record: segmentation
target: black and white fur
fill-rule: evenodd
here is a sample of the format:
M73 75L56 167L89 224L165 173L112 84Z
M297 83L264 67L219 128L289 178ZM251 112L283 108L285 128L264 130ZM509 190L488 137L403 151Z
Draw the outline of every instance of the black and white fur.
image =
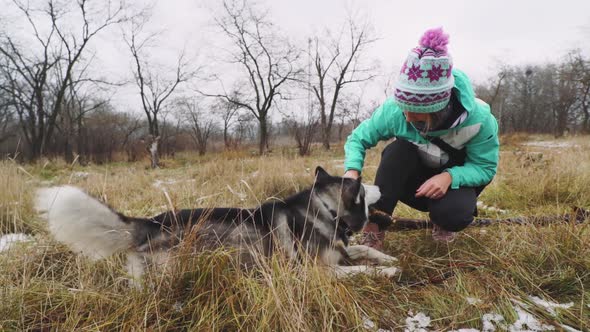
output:
M123 216L76 187L64 186L38 189L35 207L48 221L51 234L71 249L96 260L107 257L118 252L126 252L128 272L136 278L141 276L147 263L162 264L167 261L169 253L187 234L194 231L197 249L210 248L221 245L235 248L241 262L247 265L252 262L261 254L268 257L278 250L295 259L299 259L305 254L315 257L324 264L333 268L337 276L343 276L360 273L376 273L390 277L398 271L395 267L352 265L353 261L363 259L379 264L392 264L395 258L363 245L348 246L349 236L363 228L368 218L368 206L380 198L379 188L361 184L361 180L331 176L319 166L316 170L316 179L312 188L300 192L281 201L270 201L251 209L230 208L190 209L165 212L151 218L138 218Z

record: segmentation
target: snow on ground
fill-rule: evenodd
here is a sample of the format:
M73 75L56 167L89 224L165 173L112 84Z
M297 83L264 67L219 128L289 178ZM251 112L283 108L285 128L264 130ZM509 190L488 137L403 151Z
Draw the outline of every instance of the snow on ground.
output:
M15 233L11 234L6 234L1 237L0 238L0 252L7 251L11 249L15 244L22 242L29 242L33 241L33 238L28 235L20 233Z
M568 309L572 307L573 307L574 303L572 302L561 304L547 301L535 296L529 296L528 298L535 304L544 308L551 314L554 316L556 315L556 310L554 309Z
M517 320L512 324L508 325L504 317L497 313L488 313L483 315L481 320L482 324L482 331L471 328L463 328L449 331L451 332L493 332L498 331L521 332L534 332L555 331L557 330L555 326L544 324L532 314L525 310L531 306L517 300L513 300L513 308L517 316ZM406 325L404 332L428 332L431 322L431 318L421 311L414 315L411 310L405 321ZM547 301L535 296L530 296L527 298L535 304L544 308L554 316L556 313L556 309L568 309L573 307L573 303L560 304ZM362 324L365 330L375 331L376 324L366 316ZM571 332L582 332L567 325L560 324L559 329ZM468 303L473 305L483 302L475 298L466 297ZM378 329L377 332L388 332L388 330Z
M533 332L550 331L554 331L555 327L548 325L543 324L532 315L520 307L516 305L514 308L517 314L518 318L509 328L508 331L513 332L524 332L529 331Z
M91 174L88 172L84 172L79 171L72 173L72 176L80 178L86 178Z
M492 314L484 314L482 317L482 332L491 332L496 331L496 327L505 327L504 321L505 321L503 316L495 313L490 313Z
M583 332L580 330L578 330L569 326L565 325L561 324L563 325L560 325L561 329L562 327L564 331L571 332Z
M491 212L497 212L503 214L508 213L508 211L496 207L484 205L486 204L481 201L477 201L477 207L480 209L487 210Z
M376 326L374 322L367 317L365 317L363 321L363 327L366 329L371 329L371 330L375 328Z
M572 142L568 142L546 141L532 141L530 142L526 142L521 144L521 145L528 146L546 148L562 148L579 147L579 145L575 144Z
M420 312L415 315L410 311L409 314L410 315L406 320L406 328L403 330L406 332L427 332L427 327L430 326L431 318L427 316L422 312Z
M183 180L168 179L164 180L158 180L154 181L153 186L154 187L160 189L164 189L164 186L169 185L178 184L176 183L181 183L196 182L196 180L195 179Z

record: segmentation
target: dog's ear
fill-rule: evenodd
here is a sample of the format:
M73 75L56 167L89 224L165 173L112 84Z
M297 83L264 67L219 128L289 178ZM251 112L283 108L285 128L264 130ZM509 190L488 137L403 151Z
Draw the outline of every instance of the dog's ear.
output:
M360 178L356 180L352 179L344 179L343 183L342 196L344 202L347 207L353 206L352 205L359 193L361 186L361 182Z
M321 166L317 166L315 172L316 179L319 183L320 182L323 180L329 179L331 177Z

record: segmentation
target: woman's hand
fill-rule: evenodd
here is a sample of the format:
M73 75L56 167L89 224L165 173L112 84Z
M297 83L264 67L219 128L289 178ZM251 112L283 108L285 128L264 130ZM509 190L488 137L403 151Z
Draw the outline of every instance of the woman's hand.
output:
M449 172L443 172L432 177L425 182L417 189L415 197L427 197L433 199L439 199L443 197L446 193L448 189L452 182L452 178Z
M360 177L359 171L351 169L351 170L346 171L344 175L342 176L345 177L354 179L358 179L359 175Z

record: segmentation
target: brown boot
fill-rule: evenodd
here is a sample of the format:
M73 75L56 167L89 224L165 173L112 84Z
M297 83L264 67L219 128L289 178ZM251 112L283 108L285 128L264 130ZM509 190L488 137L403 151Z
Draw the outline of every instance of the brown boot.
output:
M380 251L383 249L383 245L385 234L384 230L380 230L377 224L372 222L368 222L363 229L362 236L360 243L362 244Z
M448 231L439 226L433 223L432 236L435 241L449 243L454 241L456 237L456 232L454 232Z

